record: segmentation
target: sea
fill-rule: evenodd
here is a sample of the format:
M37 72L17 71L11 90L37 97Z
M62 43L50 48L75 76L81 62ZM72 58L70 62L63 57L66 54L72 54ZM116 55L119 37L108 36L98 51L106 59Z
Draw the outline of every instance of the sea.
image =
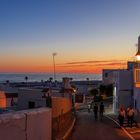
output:
M3 83L7 81L8 79L10 83L11 82L25 82L25 78L27 75L28 79L28 82L41 82L42 80L45 81L49 80L49 79L51 76L54 80L53 76L54 78L54 74L52 73L0 73L0 83ZM76 73L77 74L73 73L56 73L56 80L58 81L62 81L63 76L64 77L67 77L72 78L73 81L83 81L88 79L89 80L102 80L102 74L93 74L93 73L91 74L87 73L89 74L83 73L78 74Z

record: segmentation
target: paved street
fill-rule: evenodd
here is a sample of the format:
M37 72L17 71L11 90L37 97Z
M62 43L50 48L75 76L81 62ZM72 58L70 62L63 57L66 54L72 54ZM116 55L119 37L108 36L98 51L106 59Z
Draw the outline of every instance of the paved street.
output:
M129 127L125 127L125 128L129 134L131 134L134 139L136 140L140 140L140 128L135 127L131 128Z
M89 113L86 111L81 111L77 113L77 120L74 128L70 137L69 136L69 140L130 140L130 138L114 123L108 119L106 118L103 119L103 121L98 120L97 122L96 120L95 122L93 113Z

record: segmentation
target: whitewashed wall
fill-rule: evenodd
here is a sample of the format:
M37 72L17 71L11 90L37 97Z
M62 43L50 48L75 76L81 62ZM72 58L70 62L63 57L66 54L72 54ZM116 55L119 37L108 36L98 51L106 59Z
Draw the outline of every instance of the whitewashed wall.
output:
M41 109L36 109L20 111L19 112L11 113L0 115L0 139L3 140L41 140L51 140L51 138L52 132L51 134L52 126L52 114L51 109L45 108L39 108Z
M45 98L42 98L43 94L40 89L28 89L24 88L26 89L19 89L18 104L18 108L19 110L24 109L28 109L28 102L31 101L35 102L35 107L44 107L46 106L46 102Z

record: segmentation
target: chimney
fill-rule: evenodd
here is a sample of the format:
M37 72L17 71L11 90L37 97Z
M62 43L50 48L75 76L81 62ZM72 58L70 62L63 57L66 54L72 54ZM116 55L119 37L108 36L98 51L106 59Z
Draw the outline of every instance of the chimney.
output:
M71 89L72 88L70 84L70 78L66 77L63 78L64 89Z

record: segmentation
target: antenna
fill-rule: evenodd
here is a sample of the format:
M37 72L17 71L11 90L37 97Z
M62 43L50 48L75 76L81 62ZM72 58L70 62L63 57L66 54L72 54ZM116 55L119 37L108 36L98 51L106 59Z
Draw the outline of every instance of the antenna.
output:
M52 53L53 58L53 62L54 72L54 80L56 80L56 74L55 61L55 56L58 54L56 53Z

